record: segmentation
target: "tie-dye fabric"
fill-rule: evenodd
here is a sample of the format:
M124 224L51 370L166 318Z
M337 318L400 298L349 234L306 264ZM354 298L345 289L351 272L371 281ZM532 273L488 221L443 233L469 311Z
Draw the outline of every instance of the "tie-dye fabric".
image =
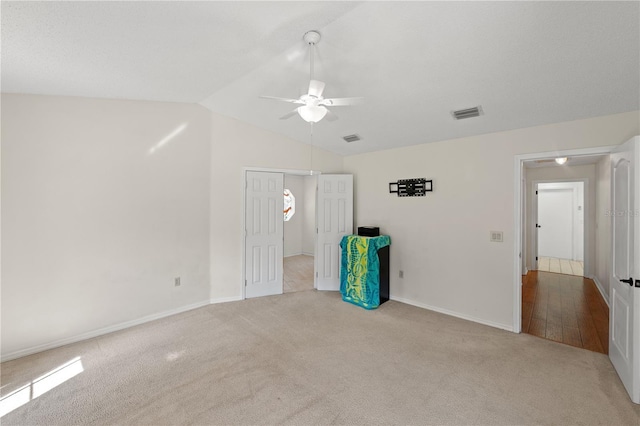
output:
M380 297L379 293L380 285L380 264L377 251L381 248L390 245L390 236L368 237L353 235L347 235L342 238L340 245L342 249L341 270L340 278L341 282L340 288L343 300L368 309L376 309L380 304Z

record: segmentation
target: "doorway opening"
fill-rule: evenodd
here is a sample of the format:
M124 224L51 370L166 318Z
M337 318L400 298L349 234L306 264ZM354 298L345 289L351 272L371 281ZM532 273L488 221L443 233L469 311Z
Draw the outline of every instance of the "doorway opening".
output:
M573 157L605 156L598 164L596 187L600 189L597 193L596 222L598 230L596 235L601 237L594 245L595 253L595 276L585 263L585 275L592 279L535 271L537 275L547 274L570 279L595 282L598 291L609 308L608 326L602 328L609 332L606 348L612 363L633 402L640 404L640 351L636 350L640 341L640 328L637 323L640 294L635 287L640 287L640 280L631 276L640 264L640 250L634 250L640 240L640 184L640 167L640 136L636 136L616 146L570 150L566 151L516 155L514 159L514 194L514 252L513 331L519 333L523 330L527 311L525 303L534 291L528 290L529 276L526 272L527 222L526 174L525 165L527 161L552 161L555 157ZM557 301L551 304L547 296L545 306L538 308L538 312L550 313L557 318ZM536 308L531 307L530 311L532 319ZM564 323L562 328L555 328L564 334ZM593 304L586 295L587 305ZM545 333L550 328L545 324ZM552 292L547 288L547 295ZM564 303L561 297L560 306ZM565 319L561 312L560 318Z
M307 212L306 228L311 229L311 233L303 231L301 239L295 239L297 244L304 241L302 256L313 254L313 273L314 289L325 291L340 291L340 240L353 232L353 174L322 174L318 172L266 169L244 168L243 258L242 299L280 294L284 293L284 263L285 241L284 224L292 222L291 217L304 218L304 214L288 215L290 220L285 222L284 175L311 176L316 179L306 182L311 190L301 192L310 200ZM299 248L288 253L292 256L300 255ZM293 194L291 178L289 179L289 193ZM308 283L308 271L303 280ZM289 235L296 234L290 230Z
M535 216L531 222L535 224L534 246L535 260L534 269L545 272L559 273L569 275L584 276L585 245L585 208L585 187L588 182L584 179L579 181L534 182L535 190L534 205L533 212Z
M608 347L608 325L609 309L596 284L585 272L585 261L590 267L594 254L590 250L596 239L594 221L595 197L591 190L596 179L596 165L601 158L594 156L581 159L577 165L554 166L527 170L530 192L529 198L531 207L525 220L526 227L530 228L531 269L523 278L522 317L522 332L576 347L606 354ZM568 177L565 179L556 179L560 175ZM570 179L573 175L581 178Z
M314 290L315 286L314 274L315 256L316 202L317 175L304 175L284 174L284 228L283 293Z
M537 281L544 274L560 275L549 272L537 271L538 263L536 259L538 253L536 233L537 207L534 202L536 186L540 183L567 182L584 182L584 202L582 211L584 215L583 255L584 259L583 276L566 276L583 282L587 278L594 278L594 267L600 259L609 256L605 249L598 250L593 230L596 225L595 213L601 206L596 204L602 198L588 195L607 186L599 184L598 177L588 179L574 174L567 167L593 165L609 157L612 147L602 147L519 155L515 157L515 201L514 205L516 230L515 239L515 246L513 318L513 332L523 332L524 318L532 319L534 292L524 286L528 280L529 274L535 275L529 282ZM552 301L551 311L548 304L540 307L538 313L543 311L557 316L557 303ZM562 166L550 167L558 157L569 157L569 163ZM596 285L599 294L603 292L601 286ZM545 289L538 296L545 297ZM551 172L545 172L540 169L545 168ZM592 251L596 252L593 259ZM549 287L543 283L542 287Z

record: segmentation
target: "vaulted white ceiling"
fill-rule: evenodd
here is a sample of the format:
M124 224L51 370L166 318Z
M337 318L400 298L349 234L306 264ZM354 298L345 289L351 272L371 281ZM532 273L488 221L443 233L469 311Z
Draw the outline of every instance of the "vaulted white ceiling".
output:
M325 97L364 96L364 105L332 108L340 120L313 125L313 144L344 155L636 110L640 109L640 2L129 2L2 2L2 92L98 97L199 103L215 111L309 144L311 126L296 116L287 120L279 120L293 105L258 98L267 95L296 98L307 90L309 75L309 54L301 36L308 30L318 30L323 37L316 49L316 78L326 82ZM450 111L482 105L484 116L455 122ZM363 140L348 144L341 138L356 132Z

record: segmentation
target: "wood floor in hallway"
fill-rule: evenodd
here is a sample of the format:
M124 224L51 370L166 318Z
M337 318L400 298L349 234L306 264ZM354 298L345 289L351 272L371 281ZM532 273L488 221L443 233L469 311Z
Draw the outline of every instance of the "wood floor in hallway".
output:
M584 277L537 271L530 271L524 278L523 282L522 305L522 331L526 333L562 343L606 354L608 353L609 309L593 281Z

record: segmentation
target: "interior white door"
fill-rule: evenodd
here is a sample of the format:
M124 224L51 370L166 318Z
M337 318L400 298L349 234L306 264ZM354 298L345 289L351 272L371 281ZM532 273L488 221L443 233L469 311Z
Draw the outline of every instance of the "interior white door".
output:
M248 171L246 175L246 185L245 224L246 229L245 246L245 297L250 298L283 293L283 206L284 202L283 189L283 173L258 172Z
M640 169L640 137L635 138L618 147L611 156L612 166L612 212L612 266L610 300L609 356L633 402L640 404Z
M570 189L538 189L538 256L551 257L563 259L573 259L573 191Z
M316 274L316 289L323 290L340 291L340 259L341 251L339 245L342 237L353 233L353 176L348 174L334 175L327 175L323 174L318 176L317 207Z

